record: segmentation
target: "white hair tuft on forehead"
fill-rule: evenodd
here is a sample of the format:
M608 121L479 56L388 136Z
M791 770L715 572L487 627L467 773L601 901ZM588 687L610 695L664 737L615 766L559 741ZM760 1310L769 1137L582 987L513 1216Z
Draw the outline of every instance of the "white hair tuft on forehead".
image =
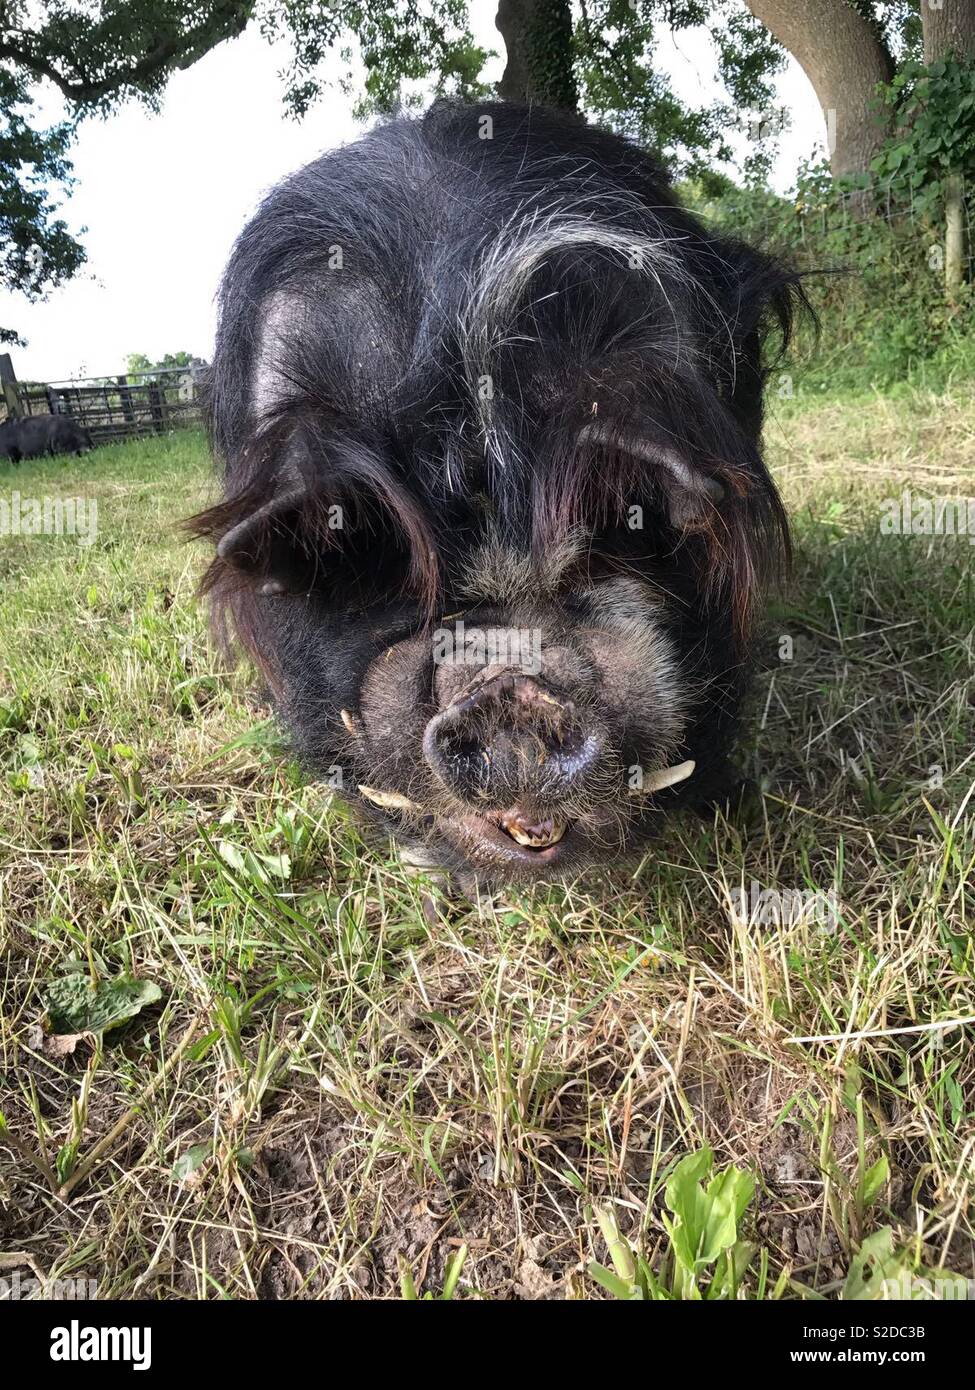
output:
M523 304L532 279L552 255L570 251L603 253L635 273L652 281L678 321L667 289L688 278L679 253L680 237L671 232L658 236L608 224L560 210L544 213L535 210L512 217L484 250L476 264L466 302L460 316L459 331L465 374L476 399L488 453L497 453L491 396L480 391L481 379L490 375L492 355L503 342L512 316Z

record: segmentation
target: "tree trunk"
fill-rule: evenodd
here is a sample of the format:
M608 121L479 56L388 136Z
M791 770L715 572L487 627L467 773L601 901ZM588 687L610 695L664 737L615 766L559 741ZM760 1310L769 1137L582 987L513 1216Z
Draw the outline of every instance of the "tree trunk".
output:
M506 66L497 90L505 100L532 101L574 111L578 104L578 92L573 69L572 19L568 0L499 0L495 25L504 39L507 58Z
M924 62L930 64L953 53L958 58L975 58L975 2L959 3L955 0L946 0L939 9L928 3L921 6ZM958 170L948 175L944 182L945 254L945 289L948 300L954 303L963 284L966 248L965 205L965 184L962 171Z
M818 96L827 125L831 169L834 177L867 172L887 133L875 110L875 85L892 80L893 70L892 59L868 21L846 0L745 0L751 12L801 65Z
M924 62L929 64L953 52L959 57L975 57L975 4L970 0L944 0L940 8L933 8L929 2L921 5Z

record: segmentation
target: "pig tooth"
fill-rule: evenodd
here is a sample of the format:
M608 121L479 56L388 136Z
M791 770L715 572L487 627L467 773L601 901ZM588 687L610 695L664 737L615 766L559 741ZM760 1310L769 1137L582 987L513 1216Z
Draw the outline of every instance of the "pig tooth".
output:
M646 779L641 787L630 789L632 795L646 795L659 791L685 780L693 774L696 765L694 760L688 760L680 764L651 773Z
M400 793L375 789L369 787L363 784L358 784L358 791L363 797L381 807L387 809L407 811L415 811L421 809L416 803Z
M555 827L551 834L544 838L536 838L514 826L506 827L506 831L516 842L525 847L536 848L544 848L556 843L562 838L565 832L565 826Z

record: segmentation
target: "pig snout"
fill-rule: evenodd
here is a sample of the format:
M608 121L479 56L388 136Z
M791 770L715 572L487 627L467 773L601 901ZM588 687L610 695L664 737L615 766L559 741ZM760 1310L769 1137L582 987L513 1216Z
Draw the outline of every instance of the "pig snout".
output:
M500 804L523 797L537 803L553 803L565 797L581 784L599 759L603 744L603 734L573 702L534 677L509 670L472 684L429 721L423 740L423 755L438 780L462 801Z

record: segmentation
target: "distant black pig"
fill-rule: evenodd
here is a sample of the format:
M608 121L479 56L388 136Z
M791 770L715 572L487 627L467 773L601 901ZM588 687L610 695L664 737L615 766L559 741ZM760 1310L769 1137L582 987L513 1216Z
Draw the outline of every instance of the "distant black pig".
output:
M638 852L668 809L724 795L762 586L789 550L786 518L759 451L768 328L787 330L799 292L795 277L770 257L706 228L678 205L658 165L634 145L571 117L513 105L437 103L423 119L397 119L305 168L274 189L238 241L224 280L209 413L212 442L224 468L225 498L193 524L217 543L207 583L217 609L264 670L306 765L394 834L414 860L489 881L557 876Z
M91 435L70 416L58 414L23 417L7 421L0 429L0 449L15 462L47 454L72 453L80 454L92 447Z

